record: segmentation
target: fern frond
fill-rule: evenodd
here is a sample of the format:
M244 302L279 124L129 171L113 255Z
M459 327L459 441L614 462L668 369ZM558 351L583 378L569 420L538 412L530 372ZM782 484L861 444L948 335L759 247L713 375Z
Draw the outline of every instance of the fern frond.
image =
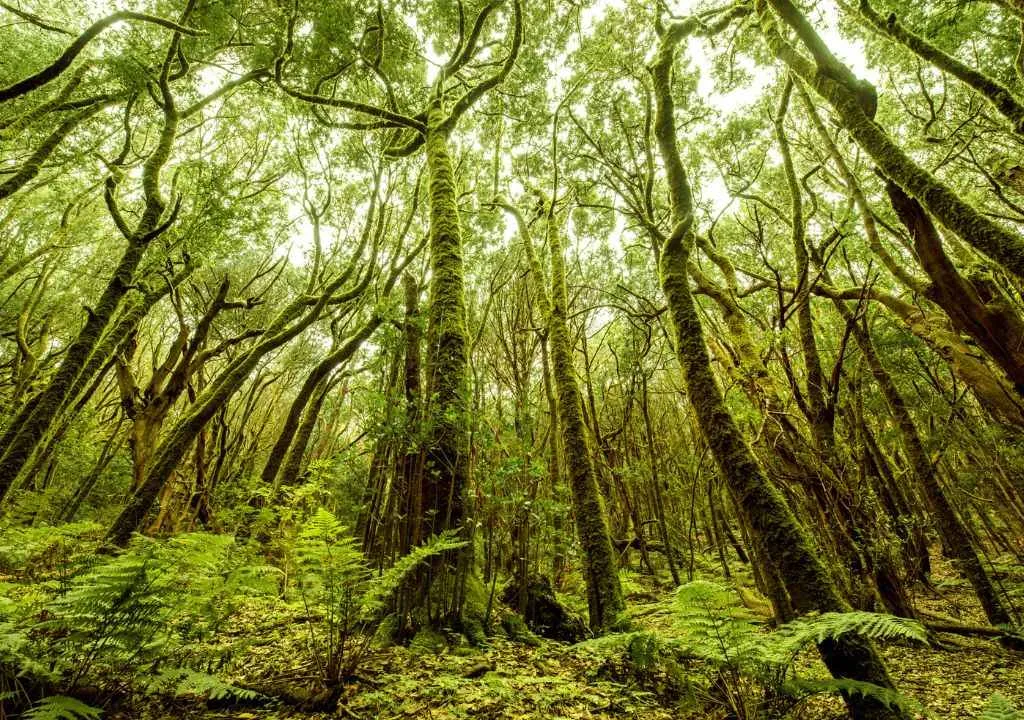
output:
M102 715L102 710L84 703L72 697L59 695L44 698L21 716L26 720L99 720Z
M160 672L151 686L152 690L172 686L174 696L192 695L203 697L213 700L243 700L250 701L266 697L253 690L239 687L229 683L214 675L197 671L187 668L170 668Z
M784 688L795 696L804 696L816 694L840 694L874 699L892 710L897 710L913 715L933 717L931 713L918 702L894 689L884 687L868 682L844 678L840 679L798 679L789 681Z
M927 632L923 625L914 620L893 615L860 611L803 616L781 626L772 636L781 642L794 643L801 646L812 642L818 643L830 638L837 638L845 634L852 633L871 639L881 640L902 639L923 643L927 642Z
M978 720L1024 720L1024 712L1020 711L1008 698L998 693L994 693L989 699L978 718Z
M397 561L394 565L372 581L362 597L360 614L366 619L373 618L386 608L389 601L401 587L411 573L423 563L432 558L447 552L467 546L467 541L459 540L456 533L452 531L447 531L432 538L426 543L415 548Z

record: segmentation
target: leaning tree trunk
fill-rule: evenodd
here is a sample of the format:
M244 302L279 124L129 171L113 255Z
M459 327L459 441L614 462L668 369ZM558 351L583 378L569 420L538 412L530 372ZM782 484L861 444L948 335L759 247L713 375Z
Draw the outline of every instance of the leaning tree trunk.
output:
M323 387L326 380L334 370L352 358L362 345L383 322L383 316L377 312L348 340L321 360L307 377L291 405L283 427L272 449L261 475L264 486L273 492L280 484L277 479L283 473L285 477L291 477L282 484L288 484L296 479L281 469L288 459L292 457L298 448L299 463L305 451L309 436L303 440L300 433L302 420L307 407L316 395L317 389Z
M230 363L202 394L170 431L157 450L141 486L137 488L107 534L107 541L115 545L124 546L149 512L161 491L203 428L243 384L262 359L270 352L284 345L302 332L320 316L324 308L349 277L347 270L323 292L314 306L310 308L304 298L295 301L281 312L268 329L260 342ZM364 291L373 273L368 270L354 288L346 293L354 298Z
M730 414L713 373L698 311L691 293L687 269L695 239L693 196L676 142L671 76L675 48L685 35L695 29L696 21L684 21L662 30L659 49L651 68L656 107L654 133L666 171L671 203L672 233L662 241L659 254L660 277L671 319L675 349L699 427L709 445L720 473L733 493L761 548L772 554L768 561L776 564L797 613L841 611L850 610L818 556L805 530L799 525L777 489L762 472ZM824 662L834 677L865 681L889 688L894 687L885 666L872 644L859 636L847 635L818 644ZM859 720L905 718L905 714L869 697L845 696L852 715Z
M934 465L929 457L902 395L880 360L867 330L845 305L836 300L836 307L851 326L854 337L863 355L896 423L912 474L931 508L943 547L951 554L958 569L970 582L990 622L995 625L1010 624L1010 614L1002 603L978 556L966 527L957 514L940 484Z
M127 245L97 303L92 309L87 309L87 320L76 337L67 348L60 366L48 385L23 408L0 440L0 501L4 498L68 402L73 401L71 390L87 365L125 297L134 286L137 271L149 244L166 229L175 216L172 210L169 220L164 220L167 203L160 190L160 173L170 157L178 126L178 114L169 98L166 91L163 124L156 147L143 166L142 184L145 198L144 207L135 228L129 231L113 200L116 184L111 178L107 186L108 203L127 240ZM166 73L161 80L166 87Z
M870 84L856 79L850 70L833 56L800 9L789 0L756 0L755 4L762 34L770 51L831 105L840 124L877 165L880 171L918 201L945 226L966 242L1019 278L1024 278L1024 238L1008 230L973 206L951 188L913 160L874 118L877 102L876 92ZM815 57L812 61L783 37L769 6L799 37L804 47Z

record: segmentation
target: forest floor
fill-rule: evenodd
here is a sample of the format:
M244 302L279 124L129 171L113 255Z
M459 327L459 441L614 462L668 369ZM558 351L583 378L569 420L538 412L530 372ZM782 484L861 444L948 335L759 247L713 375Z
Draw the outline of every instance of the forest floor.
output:
M672 675L656 667L640 668L622 653L607 652L592 644L571 645L542 639L534 644L493 637L486 647L475 648L452 639L451 643L433 647L390 647L371 650L334 709L327 713L302 710L301 703L210 708L188 697L104 716L110 718L229 718L256 720L281 718L432 719L492 718L523 719L634 718L648 720L675 718L727 718L723 704L709 692L714 675L696 664ZM962 720L977 718L990 697L997 692L1024 708L1024 653L1010 652L991 639L942 634L942 648L886 642L881 648L897 686L936 717ZM307 660L308 629L302 619L272 618L256 612L229 631L234 636L258 632L261 636L246 649L244 661L229 679L240 686L258 688L311 685L316 671ZM933 577L939 596L923 590L915 599L920 610L953 618L964 624L985 624L968 586L954 577L947 563L939 560ZM671 633L666 589L650 586L642 576L630 575L627 584L635 629ZM817 720L846 717L842 703L835 697L818 697L804 702L788 716ZM825 676L825 670L813 649L800 655L796 664L801 677Z

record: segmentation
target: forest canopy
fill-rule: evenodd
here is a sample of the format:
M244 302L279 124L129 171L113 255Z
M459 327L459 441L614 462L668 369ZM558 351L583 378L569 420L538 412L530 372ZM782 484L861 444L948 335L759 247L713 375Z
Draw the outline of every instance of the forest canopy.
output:
M1024 5L1020 0L439 0L137 0L0 0L0 717L470 717L678 717L1014 718L1024 699Z

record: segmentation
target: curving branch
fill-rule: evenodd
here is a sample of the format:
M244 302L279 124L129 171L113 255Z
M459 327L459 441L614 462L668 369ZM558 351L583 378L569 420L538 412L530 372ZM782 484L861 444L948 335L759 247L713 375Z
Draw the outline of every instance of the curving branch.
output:
M498 71L469 90L457 100L451 111L441 125L445 128L451 128L466 111L481 97L495 87L501 84L510 73L516 62L522 45L523 31L521 0L513 0L513 30L512 43L507 57Z
M496 9L503 4L503 0L491 0L478 14L468 37L463 42L462 31L462 9L460 4L460 41L452 57L442 68L443 78L449 77L457 72L468 63L477 49L477 44L488 16Z
M43 164L70 133L81 124L108 106L115 104L116 100L109 100L88 107L68 117L51 133L13 176L4 182L0 184L0 200L11 195L32 180L41 171Z
M426 131L424 124L414 118L389 110L364 103L314 94L288 87L284 81L283 74L284 58L278 58L275 63L274 74L274 80L278 87L289 96L314 105L349 110L376 118L382 122L372 124L371 128L409 128L421 133Z
M91 41L109 27L121 21L132 20L153 24L171 30L180 35L199 36L205 34L203 31L185 26L157 16L131 11L118 11L94 23L80 35L68 47L53 63L36 73L5 88L0 89L0 103L19 97L39 88L55 79L66 70Z

